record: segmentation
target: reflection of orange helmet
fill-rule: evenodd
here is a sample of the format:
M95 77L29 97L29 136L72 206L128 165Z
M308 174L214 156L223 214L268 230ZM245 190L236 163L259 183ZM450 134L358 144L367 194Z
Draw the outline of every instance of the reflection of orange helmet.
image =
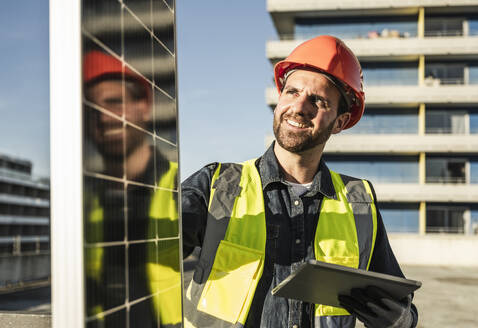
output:
M349 128L356 124L362 116L364 111L364 103L365 99L363 89L362 69L357 58L349 48L340 39L326 35L322 35L314 38L303 43L296 47L286 59L277 63L274 68L276 86L280 94L282 89L286 73L292 69L296 69L302 67L308 67L322 72L332 77L343 85L343 90L350 101L351 118L345 128Z
M83 58L83 82L88 83L100 78L108 77L117 78L121 78L121 75L124 71L125 78L129 78L137 81L141 83L145 89L149 99L151 94L151 87L147 80L127 67L128 66L123 66L122 62L116 58L103 52L94 50L96 51L91 51L85 54Z

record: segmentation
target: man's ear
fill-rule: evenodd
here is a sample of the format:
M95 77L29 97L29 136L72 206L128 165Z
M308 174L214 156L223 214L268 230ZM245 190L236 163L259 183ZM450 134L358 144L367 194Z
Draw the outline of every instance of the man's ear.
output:
M351 116L351 113L347 112L345 113L343 113L337 117L334 124L334 128L332 130L332 134L336 134L342 131L346 125L347 125L350 120Z

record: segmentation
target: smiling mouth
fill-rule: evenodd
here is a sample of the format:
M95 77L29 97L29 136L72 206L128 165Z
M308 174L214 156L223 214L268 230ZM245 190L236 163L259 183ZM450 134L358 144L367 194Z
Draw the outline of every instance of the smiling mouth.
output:
M122 127L118 128L114 128L106 129L103 134L105 136L112 136L117 135L122 133L123 131Z
M286 121L289 125L299 128L306 128L307 126L305 124L294 121L290 119L287 119Z

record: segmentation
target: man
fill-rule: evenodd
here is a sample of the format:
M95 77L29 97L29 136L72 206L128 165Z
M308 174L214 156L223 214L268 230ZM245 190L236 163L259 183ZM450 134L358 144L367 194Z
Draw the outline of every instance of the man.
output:
M183 227L183 248L186 255L196 246L201 246L201 253L190 285L184 299L185 327L355 327L355 317L364 322L367 327L416 327L418 314L409 297L398 302L393 300L380 289L354 290L351 297L344 296L339 299L346 309L314 304L273 296L270 291L306 260L312 259L399 276L403 275L390 247L382 220L376 206L376 198L371 184L367 181L341 175L329 170L322 158L323 149L329 137L353 126L361 118L364 108L361 67L356 57L342 41L330 36L319 36L300 45L284 60L275 65L275 81L280 94L274 113L273 128L276 140L261 158L240 164L216 163L208 165L188 178L182 185Z
M86 311L88 317L98 317L98 326L115 326L126 321L125 311L119 311L112 315L102 316L105 311L124 305L126 297L131 304L129 318L131 327L181 327L181 284L179 256L179 246L176 240L162 240L158 242L154 239L177 237L179 232L176 194L170 191L177 188L177 163L170 161L158 150L153 147L152 128L152 87L144 78L123 65L121 61L106 53L94 50L86 53L83 59L84 92L85 100L84 113L86 146L84 153L85 178L84 182L85 238L87 245L85 253L86 281ZM98 243L117 243L106 247L98 247ZM122 244L126 237L130 244L127 249ZM125 251L129 252L126 269ZM119 178L127 180L126 188ZM128 271L128 285L124 276ZM127 231L125 227L125 217L127 217ZM100 176L110 176L106 180Z

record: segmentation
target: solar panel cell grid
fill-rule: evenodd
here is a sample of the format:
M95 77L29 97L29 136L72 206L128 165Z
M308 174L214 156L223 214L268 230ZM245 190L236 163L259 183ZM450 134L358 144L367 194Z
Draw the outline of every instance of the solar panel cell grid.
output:
M84 242L86 327L112 327L116 328L161 327L166 323L181 324L181 262L179 228L180 220L178 198L178 166L175 53L174 42L175 25L172 1L153 0L82 0L83 64L83 166Z

